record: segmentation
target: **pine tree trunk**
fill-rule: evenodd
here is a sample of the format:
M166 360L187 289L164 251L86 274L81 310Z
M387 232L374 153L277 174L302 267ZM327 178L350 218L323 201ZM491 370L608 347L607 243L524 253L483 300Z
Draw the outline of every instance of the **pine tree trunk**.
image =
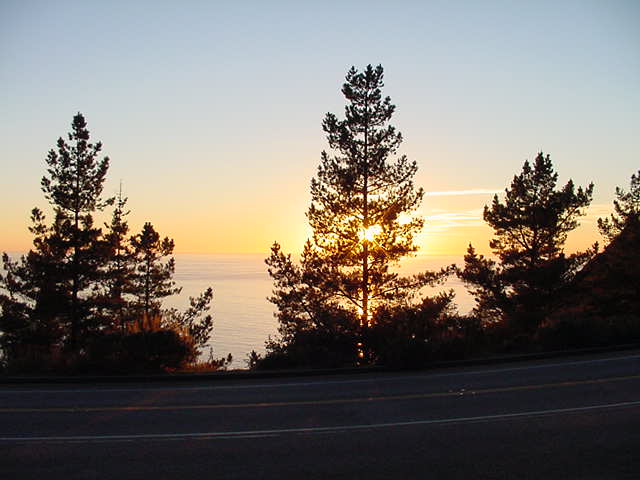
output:
M78 236L79 214L77 210L74 213L74 240L73 251L72 274L71 322L70 345L72 353L77 351L79 332L78 297L79 288L78 281L78 269L79 260L78 243L79 241Z
M363 240L363 264L362 287L363 296L362 307L362 319L361 321L363 328L367 329L369 322L369 316L368 312L369 308L369 267L368 262L369 248L367 236ZM366 234L369 225L368 202L368 178L369 174L368 153L368 118L365 118L364 147L364 165L363 210L363 227ZM368 111L368 101L366 101L366 107Z

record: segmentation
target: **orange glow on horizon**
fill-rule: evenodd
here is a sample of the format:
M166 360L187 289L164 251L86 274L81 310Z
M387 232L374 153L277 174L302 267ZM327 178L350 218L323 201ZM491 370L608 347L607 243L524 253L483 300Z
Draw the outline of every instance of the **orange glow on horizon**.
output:
M274 240L281 244L283 251L300 254L306 240L311 237L312 232L304 215L306 204L302 200L288 204L260 205L251 210L247 208L238 212L225 209L214 211L194 207L190 214L180 216L174 211L162 212L153 216L144 214L138 205L132 205L132 213L129 220L132 235L139 231L144 221L150 220L160 234L175 239L175 253L192 253L267 254ZM414 241L419 248L417 255L464 255L470 242L479 253L490 254L489 242L493 234L492 229L482 220L482 206L488 202L489 197L442 197L429 198L425 210L420 212L426 221L422 231L415 236ZM611 205L602 203L592 205L585 216L579 218L580 226L570 233L564 250L569 253L587 249L596 241L603 243L597 229L597 217L605 217L612 212ZM32 246L33 236L28 232L29 219L27 210L11 212L6 216L0 251L15 252L27 252ZM360 240L374 241L381 232L380 225L373 225L359 233ZM108 211L94 220L99 225L108 220Z

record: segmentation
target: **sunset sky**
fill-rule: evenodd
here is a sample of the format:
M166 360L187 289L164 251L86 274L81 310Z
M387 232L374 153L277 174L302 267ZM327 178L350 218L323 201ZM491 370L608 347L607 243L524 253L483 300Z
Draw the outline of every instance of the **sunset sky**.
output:
M425 254L462 254L470 240L486 253L490 231L481 220L482 209L539 150L550 154L562 183L572 178L577 185L596 184L593 205L579 230L569 238L568 249L583 248L598 239L594 219L610 212L616 184L625 187L640 164L640 1L396 1L186 1L4 1L0 2L0 136L2 228L0 250L19 251L29 249L31 237L27 230L30 209L47 205L39 187L47 151L69 130L74 113L83 112L94 140L101 140L111 163L105 194L114 195L121 181L132 211L129 221L135 233L149 220L161 234L175 238L177 252L266 252L275 239L288 251L299 251L308 233L305 214L309 204L309 183L316 170L322 150L328 148L320 123L327 111L343 116L344 102L340 89L349 66L384 65L386 90L397 109L392 123L404 134L401 152L419 163L416 183L427 191L421 211L427 226L418 240Z

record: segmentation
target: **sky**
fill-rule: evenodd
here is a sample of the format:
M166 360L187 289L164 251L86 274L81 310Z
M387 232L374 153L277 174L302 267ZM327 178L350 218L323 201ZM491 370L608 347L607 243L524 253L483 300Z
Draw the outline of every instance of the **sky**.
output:
M582 249L598 239L595 219L610 212L616 186L626 186L640 165L640 2L634 1L308 1L58 1L0 0L0 140L2 228L0 251L24 251L30 247L29 211L48 206L40 189L47 151L68 132L74 114L83 112L94 140L101 140L111 163L104 194L113 195L122 184L131 211L129 222L135 234L149 220L161 234L174 238L177 252L266 253L275 239L288 251L299 252L309 233L305 215L310 201L309 187L323 149L329 149L320 125L327 111L342 117L345 104L340 89L348 68L382 64L385 70L385 89L397 108L392 123L405 137L399 152L419 163L415 183L427 192L419 212L427 222L417 241L423 254L462 254L471 240L480 252L487 252L491 230L482 222L482 210L540 150L550 154L562 185L570 178L578 185L596 184L592 206L568 241L567 250Z

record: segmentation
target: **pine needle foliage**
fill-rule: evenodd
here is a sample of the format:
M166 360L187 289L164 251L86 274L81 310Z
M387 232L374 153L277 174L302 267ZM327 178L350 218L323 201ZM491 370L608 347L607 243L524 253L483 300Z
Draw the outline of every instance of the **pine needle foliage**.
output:
M628 223L640 220L640 169L637 173L632 175L630 182L630 189L626 191L620 187L616 187L614 205L614 212L608 218L598 218L598 228L600 233L605 239L608 244L610 242L619 235Z
M134 298L133 307L139 319L151 317L160 314L162 305L161 300L166 297L180 293L181 288L177 287L172 277L175 271L175 261L173 257L174 241L168 237L162 238L150 222L146 222L140 233L131 237L130 242L133 253L135 268L132 278L130 293Z
M489 244L497 260L490 259L478 254L471 243L465 256L464 269L459 271L460 278L466 282L471 292L476 298L476 313L487 322L505 322L517 330L530 333L536 329L551 311L562 292L580 269L597 252L597 246L587 251L565 255L564 246L568 233L578 226L578 219L591 202L594 184L576 188L570 179L563 187L557 189L558 174L554 171L550 156L539 153L532 165L525 161L521 173L514 177L502 200L495 194L491 206L485 206L483 215L484 219L494 230L494 236Z
M349 361L349 355L366 356L365 331L375 323L377 310L411 304L423 286L436 284L447 276L448 270L424 273L410 277L402 277L392 270L401 259L417 252L414 237L423 228L424 220L416 213L424 195L423 190L414 185L417 163L398 153L403 137L390 122L395 110L390 98L383 95L383 67L368 65L362 72L353 67L348 72L342 90L346 103L343 118L327 112L322 125L330 150L322 152L317 172L311 183L311 203L306 215L313 233L305 244L299 264L283 252L277 242L273 244L271 254L266 260L274 285L273 295L268 299L276 306L281 340L268 342L267 349L272 353L292 356L294 349L308 362L306 355L311 351L326 356L327 363L336 364Z
M418 168L416 162L397 154L403 136L390 124L395 108L388 96L383 96L383 67L369 65L361 72L352 67L347 74L342 92L347 102L343 120L328 112L322 124L331 152L323 151L317 173L311 183L311 204L306 216L314 233L304 252L320 270L321 289L344 305L359 312L362 325L368 325L378 305L404 301L407 295L423 284L419 278L406 281L390 270L400 259L415 252L414 236L423 228L423 219L415 214L423 198L423 190L414 186L413 180Z

